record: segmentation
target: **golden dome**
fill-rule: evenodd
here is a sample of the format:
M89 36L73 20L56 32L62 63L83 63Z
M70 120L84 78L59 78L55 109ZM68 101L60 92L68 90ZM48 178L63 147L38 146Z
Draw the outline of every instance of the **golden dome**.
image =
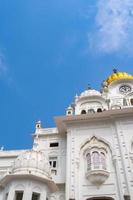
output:
M125 79L133 79L133 75L131 75L125 72L120 72L116 70L112 70L115 72L109 76L106 81L109 86L113 81Z

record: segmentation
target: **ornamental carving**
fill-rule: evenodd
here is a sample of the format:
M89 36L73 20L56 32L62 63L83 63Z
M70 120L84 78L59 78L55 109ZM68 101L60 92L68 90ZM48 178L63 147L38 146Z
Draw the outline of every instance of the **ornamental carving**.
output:
M107 164L108 150L108 146L103 141L98 139L99 138L93 137L92 137L90 141L86 143L84 153L86 165L86 177L92 184L99 185L103 184L109 176L109 174Z

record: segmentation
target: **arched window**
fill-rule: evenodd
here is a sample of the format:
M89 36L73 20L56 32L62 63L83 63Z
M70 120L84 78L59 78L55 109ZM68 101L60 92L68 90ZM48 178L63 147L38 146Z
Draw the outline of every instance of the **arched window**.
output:
M88 113L95 113L94 109L90 109L89 108Z
M86 112L87 111L83 110L82 109L81 114L86 114Z
M99 169L97 170L107 170L106 161L107 157L106 152L102 152L104 151L99 148L96 149L98 150L94 149L94 152L92 148L86 155L87 167L87 171L95 170Z
M87 169L88 171L91 170L91 156L89 152L86 156L87 160Z
M40 194L38 193L33 192L32 195L32 200L39 200L40 198Z
M130 200L130 196L128 195L124 195L124 200Z
M99 108L98 107L97 112L102 112L102 110L103 109Z
M25 192L21 191L15 191L15 200L22 200L23 198L23 193Z
M92 154L92 161L94 169L98 169L100 164L100 160L99 153L96 151L95 150Z
M131 105L133 105L133 98L131 99L130 100Z
M101 163L101 168L105 170L106 170L106 158L104 153L102 152L100 153Z

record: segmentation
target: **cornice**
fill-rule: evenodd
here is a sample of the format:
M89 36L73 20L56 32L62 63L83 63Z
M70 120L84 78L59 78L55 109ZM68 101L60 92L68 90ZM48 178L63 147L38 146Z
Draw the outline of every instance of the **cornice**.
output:
M127 117L133 117L133 108L129 107L131 108L125 108L121 109L111 110L104 111L100 113L94 113L81 115L77 115L65 116L55 117L55 122L57 126L59 133L66 133L67 129L67 128L69 125L73 125L79 123L81 124L87 122L93 122L91 123L102 121L114 121L116 119L123 119Z

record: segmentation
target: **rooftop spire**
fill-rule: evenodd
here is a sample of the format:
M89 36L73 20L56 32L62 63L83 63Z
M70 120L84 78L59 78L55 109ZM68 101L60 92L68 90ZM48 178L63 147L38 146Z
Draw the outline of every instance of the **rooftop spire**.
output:
M90 90L92 89L90 84L89 83L87 89Z
M113 70L114 73L117 73L118 71L115 67Z

